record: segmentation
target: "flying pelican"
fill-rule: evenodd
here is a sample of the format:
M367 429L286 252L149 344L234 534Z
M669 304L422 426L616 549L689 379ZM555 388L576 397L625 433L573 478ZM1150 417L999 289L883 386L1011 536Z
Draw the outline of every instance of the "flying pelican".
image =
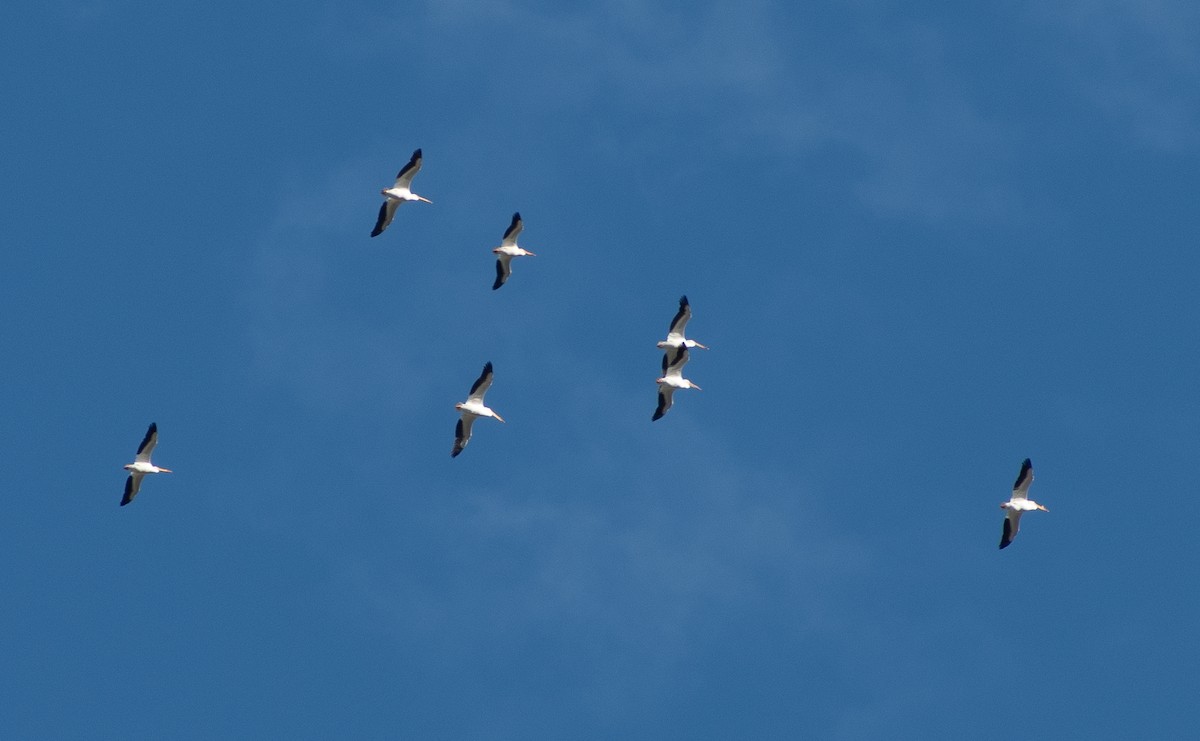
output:
M134 462L123 467L130 472L125 485L121 506L129 504L138 493L143 478L145 474L172 473L170 469L156 466L151 463L151 455L157 443L157 428L156 423L151 423L142 442L139 446Z
M394 186L380 191L385 198L380 208L376 225L371 233L371 237L377 236L383 232L391 222L399 205L406 201L420 201L428 203L433 203L428 199L412 193L410 189L413 178L422 167L422 150L419 148L414 151L410 160L398 173Z
M1035 510L1048 511L1046 507L1027 498L1028 490L1033 480L1031 460L1027 458L1023 463L1019 474L1014 485L1010 500L1000 504L1001 509L1007 510L1004 522L1002 537L998 548L1002 549L1009 546L1018 533L1020 519L1022 512Z
M663 376L657 379L658 387L658 405L652 417L652 422L662 418L671 407L673 402L673 395L676 389L690 389L703 390L698 386L689 380L682 377L681 371L683 366L688 362L689 352L686 345L681 345L669 360L670 350L665 354L663 360Z
M492 417L503 423L504 419L484 404L484 396L491 385L493 380L493 367L490 361L485 364L480 376L471 387L468 399L464 402L455 404L455 408L461 411L461 417L456 426L455 441L451 454L452 458L458 456L467 445L471 437L471 430L474 420L478 417Z
M498 257L496 265L497 276L493 286L493 290L500 288L508 279L511 274L511 261L514 256L536 256L535 254L517 246L517 239L523 228L523 222L518 212L513 214L512 222L504 234L501 245L492 250Z
M682 346L690 348L698 347L702 349L708 349L707 347L693 340L685 338L684 334L686 326L691 316L690 304L685 294L679 301L679 309L671 322L666 340L657 342L657 347L665 350Z

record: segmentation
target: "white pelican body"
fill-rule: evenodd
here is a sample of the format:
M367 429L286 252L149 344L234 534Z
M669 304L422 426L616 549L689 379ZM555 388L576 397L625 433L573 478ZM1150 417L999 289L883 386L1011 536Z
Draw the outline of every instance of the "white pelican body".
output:
M686 345L682 345L673 354L669 349L665 354L662 362L663 370L663 376L657 379L658 387L658 405L652 417L652 422L662 418L671 407L673 403L673 395L676 389L688 389L703 390L698 386L689 380L682 377L682 368L689 360L689 351Z
M691 316L690 304L685 294L680 298L678 311L671 322L666 340L656 343L657 347L666 350L680 347L709 349L704 345L685 337L686 326Z
M471 432L474 420L478 417L492 417L503 423L502 417L484 404L484 396L492 383L493 379L493 367L489 360L485 365L481 374L472 386L467 401L455 404L455 408L461 412L461 417L456 426L455 441L451 454L452 457L457 457L467 445L471 437Z
M1024 462L1014 486L1010 500L1000 504L1001 509L1007 510L999 549L1009 546L1018 533L1020 517L1023 512L1036 510L1049 511L1046 507L1026 497L1033 478L1031 460L1027 458Z
M122 500L121 507L129 504L138 493L143 478L146 474L171 473L170 469L156 466L151 463L151 454L157 443L157 428L156 423L151 423L143 440L139 446L133 463L124 465L124 469L131 472L127 479Z
M508 279L511 274L511 262L513 257L520 256L537 256L533 253L517 246L517 239L523 228L523 222L518 212L513 214L512 221L510 225L503 236L501 245L491 251L497 255L496 271L497 275L493 286L493 290L500 288Z
M392 188L382 189L381 193L385 198L378 215L377 222L372 232L371 237L377 236L383 232L391 222L399 205L407 201L420 201L432 204L430 200L411 192L411 182L416 173L420 170L422 163L422 150L418 148L413 154L410 160L399 172Z

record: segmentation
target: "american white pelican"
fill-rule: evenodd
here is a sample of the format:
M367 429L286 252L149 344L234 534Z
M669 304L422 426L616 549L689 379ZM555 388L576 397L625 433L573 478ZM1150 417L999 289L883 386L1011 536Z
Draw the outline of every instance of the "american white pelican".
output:
M663 376L657 379L658 387L658 405L652 417L652 422L662 418L671 407L673 402L673 395L676 389L690 389L703 390L698 386L689 380L682 377L681 370L688 360L689 351L686 345L682 345L672 354L669 349L663 360Z
M1033 480L1031 460L1027 458L1023 463L1019 474L1014 485L1010 500L1001 504L1001 508L1007 510L1003 526L1002 538L998 548L1002 549L1009 546L1018 533L1020 519L1023 512L1036 510L1049 511L1046 507L1027 498L1028 489Z
M456 426L455 441L451 454L452 458L458 456L470 441L473 422L478 417L493 417L501 422L505 421L502 417L484 404L484 396L491 385L493 380L493 367L490 361L485 364L480 376L471 387L468 399L464 402L455 404L455 408L461 411L461 417Z
M376 225L371 233L371 237L377 236L383 232L391 222L399 205L406 201L420 201L428 203L433 203L428 199L412 193L410 189L413 178L422 167L422 150L419 148L414 151L410 160L398 173L394 186L380 191L385 198L380 208Z
M707 347L693 340L685 338L684 333L691 314L690 305L685 294L679 301L679 309L671 322L666 340L657 342L657 347L662 349L675 348L682 346L690 348L698 347L702 349L708 349Z
M151 454L157 443L157 428L156 423L151 423L142 442L139 446L134 462L123 467L130 472L125 485L121 506L129 504L138 493L143 478L145 474L172 473L170 469L156 466L151 463Z
M523 222L518 212L513 214L512 222L504 234L501 245L492 250L498 257L496 265L496 271L497 275L493 286L493 290L500 288L508 279L511 274L511 261L514 256L536 256L535 254L517 246L517 239L523 228Z

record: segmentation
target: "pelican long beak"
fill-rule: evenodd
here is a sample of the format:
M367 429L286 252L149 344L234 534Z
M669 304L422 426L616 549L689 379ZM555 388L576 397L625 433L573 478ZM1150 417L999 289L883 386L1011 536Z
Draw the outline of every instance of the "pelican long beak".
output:
M537 256L536 254L532 252L526 251L526 256Z
M170 469L159 467L159 472L162 473L172 473L174 472Z
M704 390L700 387L692 383L690 388L697 390Z
M695 346L705 350L709 349L708 346L701 344L697 342Z
M499 421L503 423L506 421L499 415L494 413L493 412L493 416Z
M1049 512L1049 509L1043 505L1039 505L1039 509L1046 512Z
M417 200L431 204L432 204L432 201L426 198L421 196L416 196L414 193L414 195L417 199Z

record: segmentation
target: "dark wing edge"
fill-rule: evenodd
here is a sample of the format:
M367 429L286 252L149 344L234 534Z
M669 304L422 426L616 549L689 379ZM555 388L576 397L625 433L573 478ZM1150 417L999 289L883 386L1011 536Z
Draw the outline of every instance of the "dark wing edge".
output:
M498 259L496 263L496 273L497 273L495 281L492 287L492 290L496 290L502 286L506 281L508 277L507 271L505 271L503 260Z
M669 328L668 333L680 331L675 328L680 324L681 320L685 325L690 317L690 305L685 294L680 298L678 311L672 320Z
M1023 462L1018 476L1013 486L1013 491L1027 490L1033 479L1031 459L1026 458Z
M152 449L157 433L157 428L156 423L152 422L149 426L147 431L137 450L137 455L141 456L148 446Z
M469 395L470 396L474 395L479 388L486 383L493 372L493 367L491 361L488 361L483 368L483 370L479 378L475 381L470 390Z
M999 549L1003 549L1011 544L1016 534L1016 530L1013 526L1013 518L1006 516L1004 520L1003 527L1002 538L999 545Z
M389 203L386 198L379 210L377 221L375 226L371 233L370 237L375 237L379 235L385 230L389 223L388 216L388 207Z
M451 454L452 458L457 457L463 450L466 446L469 438L464 439L463 434L463 420L460 418L456 424L455 441Z
M662 418L670 407L670 404L665 393L659 390L658 397L658 405L652 417L652 422Z
M135 484L135 477L131 474L127 479L125 486L123 495L120 506L124 506L130 503L138 493L139 486Z
M519 212L514 212L510 225L505 232L502 239L505 240L509 240L517 232L521 231L521 218Z
M419 148L413 152L409 162L398 172L396 179L399 180L409 173L420 168L423 155L422 150Z

